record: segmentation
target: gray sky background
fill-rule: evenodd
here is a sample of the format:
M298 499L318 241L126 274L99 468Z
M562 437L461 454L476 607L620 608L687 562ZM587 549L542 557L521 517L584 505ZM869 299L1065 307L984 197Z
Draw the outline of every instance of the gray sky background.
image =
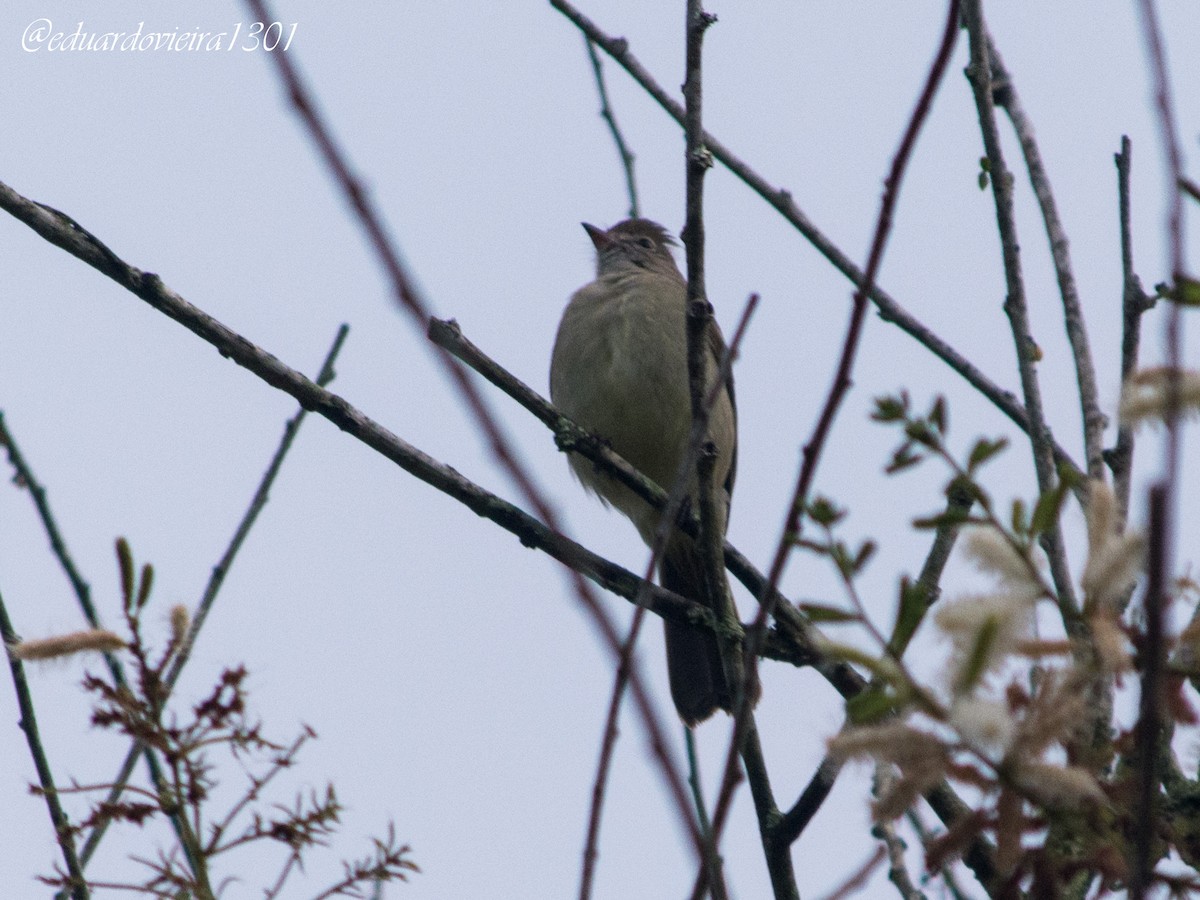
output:
M298 897L316 893L392 819L424 872L387 897L563 897L574 893L612 666L555 564L312 416L224 588L178 693L181 703L200 698L223 666L248 665L253 706L280 741L308 722L321 734L272 799L335 782L348 814L331 851L313 855ZM290 111L265 52L97 53L23 50L22 35L40 18L63 31L247 31L242 4L9 0L0 11L0 181L72 216L127 260L293 367L314 374L341 321L352 325L332 389L397 434L506 498L516 496L469 425L422 336L397 312L354 224ZM608 226L628 207L579 33L545 3L387 3L351 13L333 3L276 2L277 20L298 25L290 49L436 310L522 379L543 392L556 323L568 295L592 276L592 257L581 219ZM121 534L158 573L148 619L160 635L172 603L196 603L296 405L89 268L5 215L0 218L0 408L43 484L104 617L119 621L113 540ZM864 261L886 171L940 35L943 4L712 2L720 22L706 35L705 120L710 130L795 201L853 259ZM1166 278L1161 160L1134 2L1015 2L988 8L993 33L1036 127L1069 237L1107 412L1116 410L1121 288L1114 154L1124 133L1134 140L1135 261L1146 288ZM771 209L718 165L707 178L708 289L727 332L750 291L763 296L736 370L742 441L730 539L765 569L799 462L842 342L851 287ZM967 82L964 34L906 181L881 282L903 305L1003 385L1017 391L991 196L976 185L982 148ZM899 576L919 569L926 543L907 523L938 506L945 473L934 465L894 479L882 475L895 435L866 420L873 396L906 386L922 408L939 392L949 397L952 443L964 451L978 434L1017 436L1003 416L898 329L871 316L851 392L820 470L819 489L850 509L845 538L875 537L882 545L861 586L877 622L889 625ZM626 714L605 816L597 897L684 896L695 868L634 718ZM790 806L842 718L836 695L817 675L768 663L759 720L779 802ZM24 491L0 489L0 589L21 634L34 637L78 628L82 621ZM1060 442L1081 457L1074 375L1042 228L1011 134L1001 129L1016 177L1023 256L1050 420ZM25 789L33 777L9 687L0 688L0 883L6 896L38 896L31 879L57 859L44 806ZM495 391L484 392L575 537L636 571L646 555L632 528L582 493L546 431ZM615 65L606 66L613 104L635 154L643 212L677 232L683 221L682 133ZM111 779L124 745L88 728L79 661L32 671L44 741L61 782ZM850 771L794 850L802 895L825 894L871 854L864 771ZM583 0L582 9L630 48L670 91L682 82L683 4ZM1192 2L1162 2L1185 154L1194 158L1200 125L1199 20ZM766 897L768 887L748 794L741 792L723 848L736 897ZM783 584L791 597L843 601L826 563L796 555ZM1034 495L1028 451L1019 440L988 475L997 498ZM274 875L272 855L229 859L227 897L253 897ZM163 837L126 831L106 844L91 871L103 878L131 877L127 854ZM658 623L651 623L638 656L665 713L669 708ZM698 730L707 781L714 784L729 730L723 718ZM946 649L926 634L916 648L919 666L934 672ZM1146 317L1145 360L1160 355L1162 315ZM1154 439L1140 443L1140 484L1159 469ZM979 582L956 564L942 586L951 595ZM1195 523L1182 522L1179 556L1194 557ZM1189 474L1179 508L1196 508L1196 478ZM606 596L606 607L625 622L629 604Z

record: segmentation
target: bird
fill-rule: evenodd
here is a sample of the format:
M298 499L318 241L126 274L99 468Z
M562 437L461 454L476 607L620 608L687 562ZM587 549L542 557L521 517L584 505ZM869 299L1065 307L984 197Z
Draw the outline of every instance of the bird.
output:
M658 485L669 491L685 458L692 421L686 338L687 284L670 251L676 242L663 226L645 218L631 218L605 229L582 222L596 252L596 277L570 297L557 332L550 365L550 397L558 410L580 426L607 442L613 450ZM721 709L732 711L733 694L722 664L718 639L710 629L674 621L664 621L670 691L678 715L690 727ZM724 536L736 470L737 448L735 390L728 377L710 408L707 438L716 449L713 477L717 502L717 527ZM583 486L630 519L647 545L651 546L661 512L584 458L569 453L569 464ZM706 587L701 551L692 538L673 526L658 567L662 587L713 608L714 601ZM713 387L726 346L716 322L710 317L704 352L708 392ZM697 476L693 470L685 502L696 510Z

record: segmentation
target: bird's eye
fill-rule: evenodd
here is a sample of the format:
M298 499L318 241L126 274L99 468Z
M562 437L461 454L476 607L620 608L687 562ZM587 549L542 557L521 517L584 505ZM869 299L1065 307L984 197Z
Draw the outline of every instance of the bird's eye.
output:
M643 237L643 238L638 239L637 243L641 247L645 249L653 249L654 245L652 241L648 238Z

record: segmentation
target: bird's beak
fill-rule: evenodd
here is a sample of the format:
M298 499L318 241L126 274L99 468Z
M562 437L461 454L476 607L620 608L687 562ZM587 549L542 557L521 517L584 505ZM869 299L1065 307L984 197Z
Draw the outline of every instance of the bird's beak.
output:
M601 251L613 242L607 231L583 221L582 226L590 237L597 251Z

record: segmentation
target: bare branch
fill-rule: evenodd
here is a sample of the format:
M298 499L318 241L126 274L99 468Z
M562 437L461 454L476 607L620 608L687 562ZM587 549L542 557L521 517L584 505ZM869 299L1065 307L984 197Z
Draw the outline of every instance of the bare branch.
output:
M19 481L29 489L54 551L75 590L77 602L89 624L95 629L102 628L100 617L90 598L90 588L79 573L61 535L49 506L46 492L21 452L0 412L0 442L5 446ZM150 748L141 748L150 779L157 786L163 786L165 775L158 757ZM128 683L121 663L111 651L103 650L102 655L115 685L127 688ZM79 856L81 866L86 866L95 848L90 838L84 845ZM176 814L171 814L171 823L182 839L188 825ZM123 766L121 781L127 781L136 759L131 757ZM55 215L67 220L72 228L78 228L77 223L60 213L51 210Z
M777 840L790 846L803 832L829 795L844 765L845 759L826 754L795 803L781 818L777 832Z
M1143 660L1138 720L1135 728L1136 790L1134 821L1145 824L1134 835L1130 895L1135 900L1143 900L1151 886L1156 859L1157 828L1151 826L1158 822L1163 766L1159 748L1160 734L1164 724L1163 702L1166 643L1165 627L1169 597L1169 551L1172 537L1169 516L1168 488L1161 484L1151 487L1150 498L1147 568L1148 574L1144 600L1145 632L1141 656Z
M90 587L77 568L51 510L45 489L35 476L8 429L4 414L0 410L0 446L4 447L16 475L16 483L26 488L29 492L50 542L51 548L70 583L84 617L93 628L101 627L99 616L91 600Z
M608 127L619 155L625 179L629 203L629 216L635 218L640 216L636 182L634 171L635 155L630 151L618 124L610 103L601 63L593 42L584 34L584 42L588 54L601 103L600 115Z
M1166 649L1164 632L1170 599L1169 584L1172 564L1174 520L1181 440L1178 372L1182 369L1182 304L1176 295L1165 320L1164 347L1168 370L1177 374L1168 384L1163 476L1149 493L1149 538L1145 603L1145 626L1139 718L1136 728L1136 749L1140 764L1138 773L1137 822L1156 823L1162 773L1157 749L1164 716L1163 677ZM1174 295L1187 275L1183 231L1183 164L1165 49L1154 0L1139 0L1138 6L1154 84L1161 144L1166 163L1168 206L1166 228ZM1153 828L1142 827L1136 836L1130 894L1136 900L1144 899L1150 887L1156 859Z
M61 806L52 771L40 738L34 706L21 661L8 654L10 671L21 716L18 725L24 733L37 774L42 795L45 799L58 846L63 858L73 900L87 900L89 894L76 850L70 823ZM0 637L6 647L17 643L19 639L13 627L2 597L0 597Z
M872 829L872 834L882 842L886 850L889 866L888 875L903 900L925 900L925 895L915 887L907 870L904 857L905 843L896 830L894 822L888 821L880 821ZM877 797L887 794L896 780L896 774L888 764L878 762L875 767L874 792Z
M1007 291L1004 310L1009 319L1029 425L1028 431L1040 494L1050 492L1057 482L1054 448L1046 423L1036 367L1038 350L1031 331L1020 260L1013 202L1013 178L1004 161L994 110L994 89L988 37L980 0L967 0L964 8L971 53L968 75L974 94L994 199ZM1060 528L1055 521L1041 536L1041 543L1047 554L1064 623L1069 625L1078 617L1079 609L1070 575Z
M1067 235L1060 219L1050 182L1031 123L1026 115L1014 82L1003 62L989 33L987 41L993 81L992 87L996 104L1005 110L1018 137L1032 186L1042 213L1063 305L1065 328L1075 362L1083 426L1087 474L1090 479L1101 479L1103 472L1102 444L1107 418L1100 409L1095 369L1085 325L1083 312L1072 268Z
M1142 318L1144 313L1153 307L1154 299L1146 295L1136 274L1133 258L1131 212L1131 143L1128 136L1123 136L1120 150L1114 157L1118 180L1120 235L1123 277L1122 290L1122 306L1121 383L1125 384L1137 368ZM1119 521L1122 527L1128 518L1135 441L1133 425L1122 421L1118 427L1116 445L1106 453L1106 460L1113 474L1114 489L1119 504Z
M703 37L716 18L703 10L701 0L687 0L685 28L684 130L686 167L686 219L682 237L686 250L687 299L686 334L688 379L693 421L702 434L707 433L706 379L709 333L712 326L712 307L707 298L705 278L705 228L703 212L704 177L712 164L712 155L704 145L702 53ZM744 677L743 643L723 634L718 644L727 683L733 688L735 709L741 709L741 739L736 748L744 761L764 848L773 892L777 900L800 898L789 853L770 854L770 831L779 815L752 715L753 702L746 693L754 688ZM715 448L698 455L695 466L701 526L699 546L710 603L723 622L737 625L736 610L721 561L723 536L712 474L716 455ZM722 830L718 812L709 835L708 852L702 863L693 895L700 894L706 879L714 900L725 895L717 856Z
M1028 415L1013 394L995 384L980 369L907 311L878 285L872 285L866 293L883 320L895 324L948 365L1025 432L1030 430ZM831 264L861 290L865 281L865 273L829 239L824 235L796 204L789 190L774 187L712 134L705 131L704 144L716 159L795 227ZM560 12L615 61L682 127L685 116L683 106L667 93L630 51L627 39L610 37L567 0L550 0L551 6ZM1054 442L1053 449L1056 461L1076 472L1082 471L1066 451Z

